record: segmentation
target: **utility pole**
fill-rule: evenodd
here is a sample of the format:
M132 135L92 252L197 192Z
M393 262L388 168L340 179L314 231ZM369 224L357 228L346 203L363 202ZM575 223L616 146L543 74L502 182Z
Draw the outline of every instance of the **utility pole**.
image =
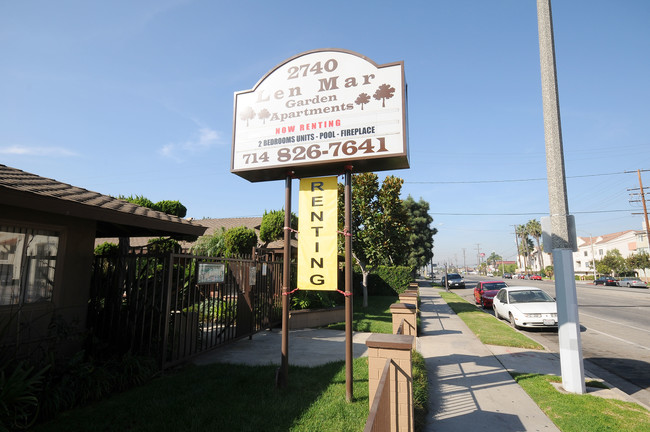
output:
M547 175L549 198L552 251L554 267L556 275L556 287L558 318L558 328L562 381L563 388L569 392L580 394L586 393L576 289L573 262L573 241L569 238L571 219L569 214L561 129L552 17L550 0L537 0L539 42L546 154Z
M477 244L477 269L480 275L481 256L480 258L480 244Z
M592 262L594 281L596 278L596 272L595 255L593 238L591 232L590 234L590 241L592 253Z
M638 177L639 181L640 200L632 200L629 202L642 202L643 208L643 213L645 221L645 226L648 245L650 248L650 228L648 215L646 201L642 181L641 174L641 170L637 170ZM628 191L637 190L636 189L628 189ZM641 214L639 213L631 213L634 214Z

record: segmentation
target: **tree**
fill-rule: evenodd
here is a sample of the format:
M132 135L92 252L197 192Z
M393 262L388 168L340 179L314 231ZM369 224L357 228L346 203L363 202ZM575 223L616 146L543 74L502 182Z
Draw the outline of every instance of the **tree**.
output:
M380 189L377 175L373 173L364 173L352 176L352 210L350 231L353 235L352 248L352 254L362 273L363 307L367 307L368 303L367 279L371 270L384 263L393 263L401 256L406 255L407 246L406 235L408 228L407 214L399 197L403 180L393 176L386 177ZM339 226L342 232L345 228L344 197L344 186L339 184Z
M532 241L529 237L525 237L520 243L520 247L519 254L523 257L524 265L524 269L526 273L531 269L530 260L531 255L530 252L534 247L534 245Z
M596 262L596 268L599 273L611 275L613 272L615 276L626 269L626 265L625 260L618 249L614 249L608 251L602 259Z
M154 203L149 199L143 196L128 196L128 197L119 194L118 199L157 211L160 211L174 216L185 217L187 210L179 201L164 200L157 203ZM125 254L128 252L129 246L129 241L128 237L120 237L118 246L120 253Z
M257 236L254 230L242 226L227 230L224 234L224 242L225 250L224 255L228 257L246 255L251 254L252 250L257 244Z
M627 267L630 269L639 269L643 271L645 278L646 274L646 269L650 268L650 255L645 252L631 255L626 259Z
M284 238L285 211L284 209L267 212L266 210L263 216L260 231L260 241L264 242L263 247L266 247L272 241L285 239ZM291 229L297 229L298 223L298 218L292 211L291 218Z
M357 98L355 101L356 104L361 106L361 110L363 110L364 105L370 102L371 99L369 95L365 93L361 93Z
M554 274L554 268L552 265L548 265L550 266L545 267L544 271L546 276L552 278L553 278Z
M131 196L133 195L127 196L119 195L117 198L140 206L155 210L157 210L155 204L149 199L143 196L139 195Z
M385 100L393 97L395 90L395 88L390 86L389 84L381 84L378 89L373 96L376 100L382 100L382 107L385 107Z
M211 235L200 236L192 247L192 253L196 255L207 256L223 256L225 253L225 244L224 240L225 228L222 227L220 231L217 231Z
M409 252L406 260L406 264L414 268L423 267L429 263L433 256L433 237L437 232L437 228L431 228L430 225L434 220L429 214L429 203L420 198L417 203L410 195L403 202L408 218L408 246Z
M118 198L125 201L144 207L182 218L186 216L187 210L185 206L178 201L167 200L163 200L156 203L153 202L149 199L143 196L135 195L137 196L127 196L119 195Z
M523 257L524 271L526 272L529 266L527 261L529 254L529 243L530 239L528 237L528 233L525 225L517 225L515 228L515 235L522 241L518 247L518 254L521 254Z
M540 265L540 269L545 269L544 263L543 252L542 248L540 244L540 239L542 235L542 228L540 222L534 219L527 222L526 227L526 232L536 240L537 246L537 250L539 251Z
M492 252L490 255L486 260L487 264L492 263L492 265L496 265L498 261L502 261L502 257L495 252Z

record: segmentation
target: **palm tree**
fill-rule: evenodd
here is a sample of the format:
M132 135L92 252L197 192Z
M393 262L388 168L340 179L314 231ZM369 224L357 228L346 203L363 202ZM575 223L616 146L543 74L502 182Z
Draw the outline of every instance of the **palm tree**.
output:
M534 219L527 222L526 227L526 232L530 235L535 239L540 256L540 260L541 270L545 268L544 263L543 251L540 245L540 239L542 235L542 230L540 222Z
M527 258L529 254L528 245L528 233L525 225L517 225L515 228L515 232L517 236L521 239L521 249L523 250L524 272L526 272L528 265ZM519 249L518 252L519 254Z

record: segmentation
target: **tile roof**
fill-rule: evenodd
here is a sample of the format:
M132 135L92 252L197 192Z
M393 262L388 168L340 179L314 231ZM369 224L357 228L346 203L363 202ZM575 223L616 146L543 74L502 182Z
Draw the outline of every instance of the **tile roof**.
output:
M627 234L637 232L634 230L626 230L624 231L596 236L590 237L579 236L579 237L584 243L580 246L589 246L593 243L594 245L602 243L606 243L616 239L623 236Z
M0 164L0 203L14 206L96 220L100 223L98 227L98 237L112 233L116 235L142 233L153 235L165 232L194 236L203 233L204 228L187 220L143 207L103 194L91 191Z
M259 217L216 218L195 219L191 221L195 224L201 225L207 228L204 235L212 235L216 232L218 232L223 228L226 230L243 226L254 230L259 238L260 229L263 217ZM139 247L146 246L153 237L135 237L130 239L130 247ZM276 240L268 244L265 248L278 250L282 249L284 244L284 240ZM98 245L105 242L118 244L119 238L104 238L106 239L96 240L95 244ZM195 241L181 241L180 244L184 250L189 250ZM297 247L297 241L292 238L291 243L293 248Z

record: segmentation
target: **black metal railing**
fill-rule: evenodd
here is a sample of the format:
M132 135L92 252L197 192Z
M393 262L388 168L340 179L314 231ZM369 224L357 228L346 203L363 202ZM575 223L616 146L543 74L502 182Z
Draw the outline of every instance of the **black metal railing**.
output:
M278 324L281 319L281 296L282 262L256 259L203 257L183 254L154 255L148 254L131 254L123 256L98 256L95 260L87 323L92 336L92 349L134 353L155 356L159 361L161 368L166 368L185 361L195 355ZM199 263L223 264L223 280L200 285L198 278Z

